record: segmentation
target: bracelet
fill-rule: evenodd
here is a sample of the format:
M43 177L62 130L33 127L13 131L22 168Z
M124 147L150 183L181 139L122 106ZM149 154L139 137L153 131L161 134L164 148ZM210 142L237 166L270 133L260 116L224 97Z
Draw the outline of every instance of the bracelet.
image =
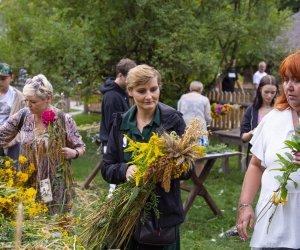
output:
M77 149L73 149L76 151L76 154L74 158L72 159L77 159L79 156L79 151Z
M240 204L238 210L239 210L246 207L251 206L250 204L244 203L242 204Z

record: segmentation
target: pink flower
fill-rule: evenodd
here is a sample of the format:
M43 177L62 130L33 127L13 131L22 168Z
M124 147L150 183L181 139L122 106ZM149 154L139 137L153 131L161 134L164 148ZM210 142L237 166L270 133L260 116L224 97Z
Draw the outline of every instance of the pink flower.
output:
M219 114L221 114L221 110L222 106L221 104L217 104L216 112Z
M53 110L49 109L50 110L47 110L43 112L42 113L42 121L46 128L48 128L49 124L52 124L54 122L55 118L55 114Z

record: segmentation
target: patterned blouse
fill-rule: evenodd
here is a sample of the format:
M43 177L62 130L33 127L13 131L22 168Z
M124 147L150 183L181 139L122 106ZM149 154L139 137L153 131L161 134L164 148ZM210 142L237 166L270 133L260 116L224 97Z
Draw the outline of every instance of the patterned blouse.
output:
M53 124L56 129L55 138L51 139L46 133L36 137L34 131L35 126L34 121L34 116L30 112L28 108L24 108L9 118L0 128L0 147L4 146L14 138L18 133L18 127L23 112L26 112L23 124L20 130L20 154L25 156L31 163L34 163L36 170L30 183L38 189L37 200L42 200L40 189L40 181L47 179L50 179L52 196L52 201L47 202L48 209L50 214L59 213L63 213L71 210L74 193L73 186L73 176L71 169L70 161L65 159L61 153L61 147L80 148L85 151L85 145L77 129L75 122L71 116L62 112L58 109L51 107L55 114L55 120Z

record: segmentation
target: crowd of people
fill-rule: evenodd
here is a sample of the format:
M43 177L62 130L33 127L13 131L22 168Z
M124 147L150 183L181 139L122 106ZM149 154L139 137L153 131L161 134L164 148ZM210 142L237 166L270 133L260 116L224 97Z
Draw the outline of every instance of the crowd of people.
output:
M299 233L300 229L297 219L300 212L298 208L300 189L295 183L299 183L300 179L299 171L293 172L287 185L287 198L283 204L270 207L257 222L256 217L270 201L279 184L277 176L281 174L280 164L277 160L277 153L283 155L289 151L284 145L284 141L291 138L299 126L300 114L300 50L287 56L280 65L281 91L277 80L274 76L266 73L266 63L262 61L258 66L258 70L253 76L255 95L253 102L245 111L240 130L241 140L248 143L247 163L248 167L245 175L238 204L236 228L241 239L248 239L248 227L253 230L251 245L252 249L300 249ZM52 85L44 75L40 74L26 80L22 93L10 85L13 80L11 65L0 62L0 155L18 159L18 155L23 155L36 166L36 173L32 182L38 191L37 199L47 204L49 214L71 212L74 194L71 161L85 154L85 145L76 127L75 121L70 115L54 107L51 103L54 91ZM127 137L137 142L148 142L153 132L162 133L175 131L179 136L183 134L186 127L194 117L200 119L202 129L207 130L212 120L209 99L203 95L203 84L199 81L192 81L189 86L189 92L181 96L178 102L177 110L161 102L160 97L162 83L160 74L158 70L146 64L137 65L133 60L124 57L116 66L116 77L107 79L100 89L103 95L100 137L103 147L103 166L100 173L109 184L117 185L126 182L134 176L136 165L129 164L132 154L123 150L128 147ZM174 227L176 232L176 240L166 246L151 246L139 241L133 236L129 239L128 249L180 249L180 225L184 220L184 216L180 192L180 178L171 180L170 192L166 192L158 184L153 191L158 197L159 220L152 211L150 215L158 226L156 229ZM236 82L243 93L245 91L238 78L235 62L233 59L218 80L219 90L233 92ZM293 152L291 164L300 165L300 152ZM203 162L198 160L195 164L195 171L198 176L203 167ZM208 138L199 138L199 144L207 146ZM255 198L260 189L260 194L254 211ZM57 175L63 168L65 175ZM112 185L110 195L114 195ZM133 106L129 101L131 97Z

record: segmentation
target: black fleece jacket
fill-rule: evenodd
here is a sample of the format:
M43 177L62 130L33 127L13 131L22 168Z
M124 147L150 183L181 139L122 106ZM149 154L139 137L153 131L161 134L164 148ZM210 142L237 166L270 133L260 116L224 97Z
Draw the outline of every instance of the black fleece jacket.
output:
M110 129L113 119L113 114L119 112L124 112L128 110L130 106L129 105L129 98L127 92L123 89L117 84L115 82L113 78L108 78L105 82L100 88L100 91L104 94L102 101L101 114L100 139L104 145L108 144L107 143Z
M242 120L240 131L241 135L250 131L257 127L258 123L258 109L254 108L253 104L246 109L246 110Z
M108 143L107 152L104 156L104 165L101 170L102 176L107 182L117 184L124 183L126 180L126 173L128 166L123 157L123 134L128 134L129 130L120 130L120 127L122 120L126 113L122 114L118 113L115 117L110 133ZM180 187L180 183L179 179L171 180L171 188L169 193L165 193L158 183L155 191L159 201L158 208L160 212L160 223L161 227L166 227L176 225L182 223L184 220L184 216L181 198ZM161 113L161 123L156 132L161 134L166 131L167 132L175 131L178 135L182 135L184 133L185 123L182 117L182 114L174 109L160 102L158 105ZM190 175L186 175L185 178L189 178Z

